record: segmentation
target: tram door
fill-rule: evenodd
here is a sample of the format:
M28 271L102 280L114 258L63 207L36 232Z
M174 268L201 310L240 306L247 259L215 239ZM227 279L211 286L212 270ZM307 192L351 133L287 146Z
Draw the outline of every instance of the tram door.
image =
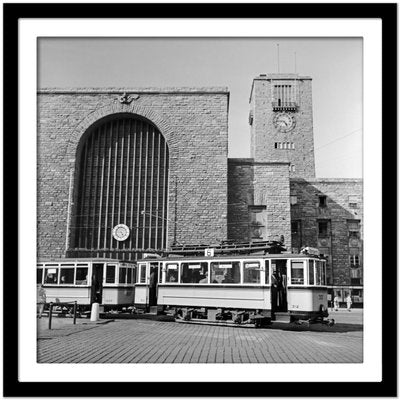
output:
M102 302L103 279L103 264L97 263L93 263L92 270L92 277L91 298L91 303L95 302L101 304Z
M287 312L287 260L275 260L271 261L272 266L271 289L271 308L273 312Z
M159 272L159 263L157 262L152 262L151 264L150 262L149 281L149 306L156 306L157 304L157 287Z

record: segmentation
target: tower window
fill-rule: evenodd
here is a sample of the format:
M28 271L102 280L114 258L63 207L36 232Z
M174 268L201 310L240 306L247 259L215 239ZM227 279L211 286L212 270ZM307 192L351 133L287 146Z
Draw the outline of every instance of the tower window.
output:
M360 265L359 255L351 255L349 256L350 260L350 267L353 268L358 268Z
M298 234L299 232L300 234L300 221L292 221L291 224L291 233L294 235Z
M348 220L347 224L348 224L349 237L352 238L359 238L360 230L359 220Z
M356 278L360 279L362 277L361 274L361 269L359 268L354 268L356 269L351 269L350 272L350 277L353 278L358 279Z
M328 231L329 225L328 221L319 221L318 224L318 236L321 237L328 237Z
M295 165L292 164L290 167L290 171L293 172L297 171L296 170Z
M249 206L248 210L249 212L250 224L249 229L250 227L250 235L251 239L257 239L259 240L264 238L265 234L265 224L264 217L265 219L264 211L266 208L266 206Z
M326 207L327 205L327 196L319 196L319 207Z
M282 110L282 109L295 111L297 108L297 101L296 86L283 84L273 85L273 108L276 112L276 110Z
M360 251L358 247L350 247L349 250L349 264L351 268L358 268L361 266Z
M274 142L274 148L277 149L294 150L295 147L293 142Z

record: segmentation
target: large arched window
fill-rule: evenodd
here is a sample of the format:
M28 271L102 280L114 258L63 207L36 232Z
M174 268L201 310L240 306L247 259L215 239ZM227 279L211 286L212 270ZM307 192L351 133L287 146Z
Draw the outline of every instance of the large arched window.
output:
M122 114L102 121L94 126L85 134L79 147L77 159L77 180L75 186L75 199L72 232L72 248L69 253L75 256L94 255L102 257L116 257L126 259L135 259L137 252L143 249L161 249L166 247L167 217L168 170L168 146L162 134L149 120L129 115ZM124 240L116 240L113 230L118 224L125 224L129 229L129 236Z

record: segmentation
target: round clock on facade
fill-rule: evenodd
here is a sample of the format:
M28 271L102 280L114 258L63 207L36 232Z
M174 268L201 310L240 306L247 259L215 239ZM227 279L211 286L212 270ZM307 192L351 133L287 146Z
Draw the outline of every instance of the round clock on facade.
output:
M287 113L283 112L275 115L274 120L274 124L276 128L277 129L282 132L286 132L294 128L295 122L295 120L293 116Z
M114 238L118 241L122 241L126 240L129 236L130 232L129 227L124 224L117 224L113 229L112 234Z

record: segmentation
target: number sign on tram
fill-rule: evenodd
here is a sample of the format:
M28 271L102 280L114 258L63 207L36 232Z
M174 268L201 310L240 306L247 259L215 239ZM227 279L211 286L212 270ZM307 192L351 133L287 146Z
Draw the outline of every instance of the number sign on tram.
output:
M205 250L204 256L205 255L207 257L214 257L214 248L208 248L206 249Z

